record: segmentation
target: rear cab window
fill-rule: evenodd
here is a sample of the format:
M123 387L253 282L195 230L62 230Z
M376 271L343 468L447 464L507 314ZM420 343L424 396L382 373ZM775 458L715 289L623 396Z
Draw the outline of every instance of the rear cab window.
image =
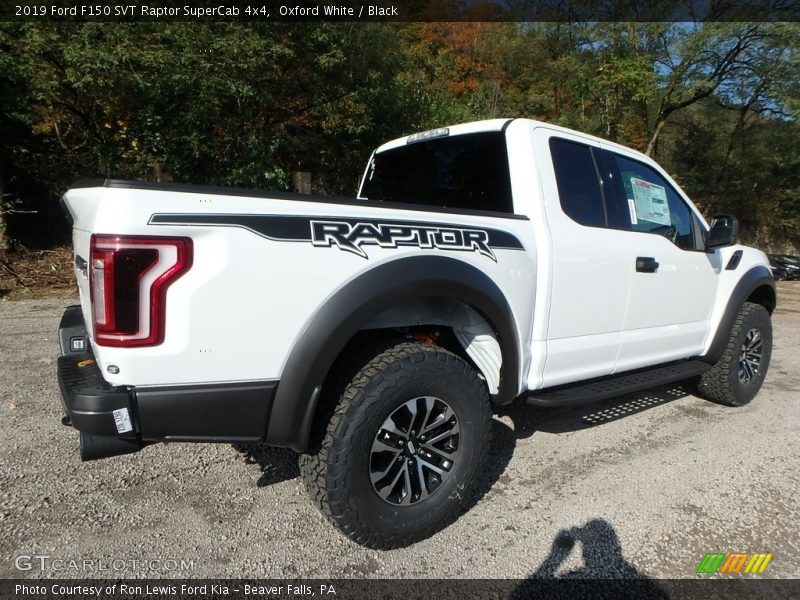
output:
M359 197L368 200L433 206L458 210L473 210L506 213L514 213L506 143L504 132L481 132L437 138L414 142L377 153L373 157L366 172Z
M607 213L601 185L601 180L591 148L586 145L555 137L550 139L550 148L561 208L566 215L579 224L592 227L605 227L607 223Z

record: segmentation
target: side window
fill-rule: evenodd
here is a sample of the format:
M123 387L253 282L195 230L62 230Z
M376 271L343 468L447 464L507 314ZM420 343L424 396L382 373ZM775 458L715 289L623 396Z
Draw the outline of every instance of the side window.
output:
M585 145L557 138L550 138L550 148L562 210L573 220L582 225L597 227L606 227L607 220L600 180L590 147Z
M694 222L693 213L671 185L655 170L644 164L618 155L614 155L629 213L629 221L631 230L663 235L683 250L698 250L694 233Z

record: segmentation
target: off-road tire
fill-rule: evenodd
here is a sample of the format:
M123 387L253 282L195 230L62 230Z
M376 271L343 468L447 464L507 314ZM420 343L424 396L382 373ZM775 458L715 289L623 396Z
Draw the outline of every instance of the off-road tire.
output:
M419 343L402 342L380 351L362 364L341 388L336 407L327 425L326 432L310 453L300 456L300 469L312 500L328 519L348 537L357 543L374 549L389 549L406 546L430 536L456 519L476 486L490 442L491 405L486 385L473 368L458 356L442 348ZM457 417L460 428L458 454L451 471L438 489L423 501L405 506L391 504L379 496L370 479L370 453L377 433L388 416L411 399L424 396L440 398L450 406ZM343 364L340 369L349 371Z
M769 313L763 306L748 302L743 304L733 323L729 340L722 355L714 365L700 377L697 387L698 395L718 403L734 407L740 407L749 403L759 391L767 373L771 357L772 341L772 327ZM745 344L748 334L754 330L758 331L761 339L761 352L760 365L752 377L746 383L739 378L740 354Z

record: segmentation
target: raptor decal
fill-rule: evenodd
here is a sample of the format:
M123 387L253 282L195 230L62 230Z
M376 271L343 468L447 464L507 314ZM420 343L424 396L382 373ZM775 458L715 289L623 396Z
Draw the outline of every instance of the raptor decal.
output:
M476 252L496 262L495 249L524 250L518 238L509 232L494 229L455 224L418 221L370 219L332 218L311 216L226 214L153 214L148 223L152 225L182 225L239 227L271 240L293 242L309 242L317 247L333 247L368 259L367 247L395 248L414 246L424 249L437 249L451 251Z
M496 261L496 257L489 244L489 235L485 230L453 227L443 227L424 224L405 224L360 222L352 223L344 221L312 220L310 224L313 244L317 246L336 246L342 250L354 253L364 258L368 256L363 246L374 245L384 248L396 248L402 246L415 246L426 249L435 248L446 250L475 251Z

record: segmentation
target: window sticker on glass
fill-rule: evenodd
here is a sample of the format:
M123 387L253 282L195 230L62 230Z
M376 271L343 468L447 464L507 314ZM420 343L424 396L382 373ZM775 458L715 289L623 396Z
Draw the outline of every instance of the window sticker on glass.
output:
M634 198L635 214L637 219L665 225L671 225L671 221L668 203L666 193L666 188L632 176L630 180ZM632 220L633 224L637 222Z

